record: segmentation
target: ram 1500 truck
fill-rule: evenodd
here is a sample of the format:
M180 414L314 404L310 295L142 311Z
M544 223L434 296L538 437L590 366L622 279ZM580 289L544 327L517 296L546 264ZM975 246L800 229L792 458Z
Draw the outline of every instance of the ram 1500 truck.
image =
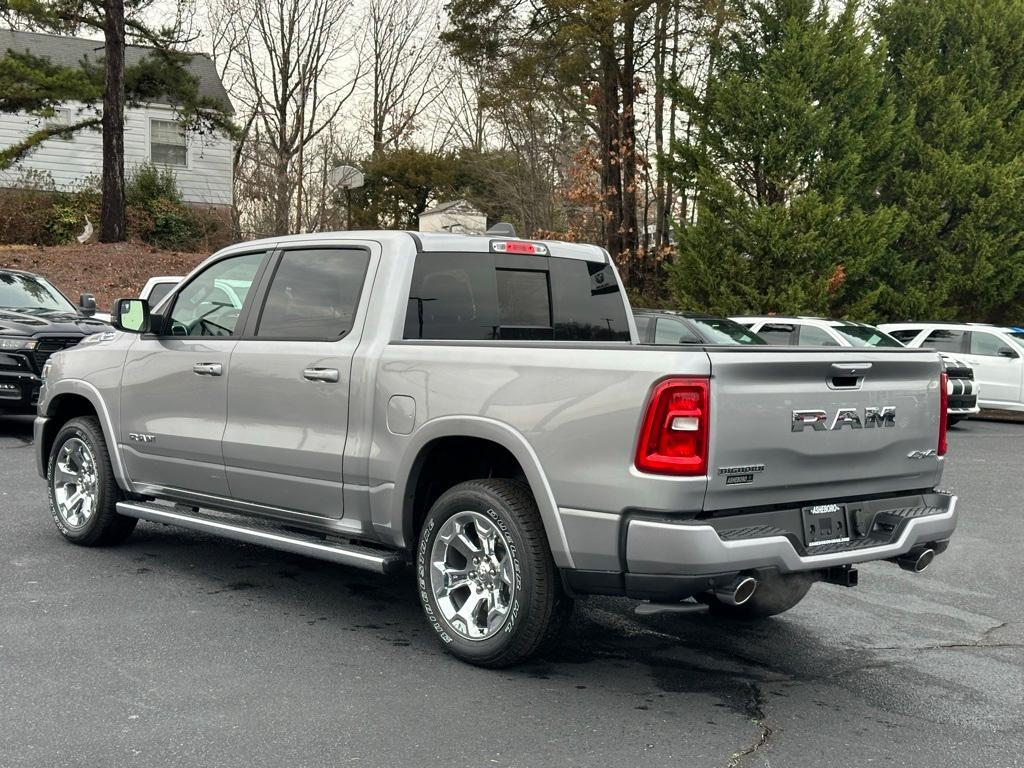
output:
M467 662L495 667L518 662L555 640L577 597L592 594L625 595L666 604L696 598L724 617L755 619L783 612L800 601L816 580L853 586L860 561L889 560L919 572L944 548L956 525L955 497L938 490L946 450L944 384L935 351L696 345L672 348L638 345L632 314L609 255L599 247L501 236L350 232L262 239L225 248L196 268L153 313L143 299L124 299L115 304L114 330L49 358L35 428L39 472L47 479L52 518L65 538L80 545L116 544L130 534L138 519L170 524L386 573L412 565L425 616L446 648ZM221 286L230 284L239 300L225 300Z

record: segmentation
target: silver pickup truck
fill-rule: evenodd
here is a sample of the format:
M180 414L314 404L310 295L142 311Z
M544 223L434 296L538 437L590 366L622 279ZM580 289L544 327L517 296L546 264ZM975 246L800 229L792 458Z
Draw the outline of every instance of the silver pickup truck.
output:
M555 640L577 597L592 594L623 595L667 604L695 598L723 617L755 619L783 612L801 600L815 581L855 585L855 563L885 559L919 572L944 548L956 525L955 498L937 489L945 455L945 392L938 354L921 350L639 345L630 309L608 254L598 247L502 237L386 232L354 232L277 238L235 245L215 254L178 285L156 314L139 298L116 303L113 332L98 334L48 360L35 428L39 472L47 479L52 517L64 538L81 545L113 544L127 538L139 519L174 525L389 574L412 564L425 616L449 651L472 663L495 667L520 661Z

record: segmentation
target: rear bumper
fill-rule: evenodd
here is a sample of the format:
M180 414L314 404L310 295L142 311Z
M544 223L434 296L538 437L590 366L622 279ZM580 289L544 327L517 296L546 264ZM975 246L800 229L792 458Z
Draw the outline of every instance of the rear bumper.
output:
M33 373L27 372L4 371L0 368L0 412L7 413L35 413L41 384L40 378Z
M663 520L634 519L629 522L626 538L626 557L628 572L638 574L699 575L769 568L785 573L817 570L897 557L917 546L949 539L957 524L956 497L949 494L936 492L922 496L923 506L888 508L882 500L867 505L867 514L900 520L886 538L869 535L845 545L827 545L820 550L808 550L794 543L794 533L762 525L763 531L747 528L748 535L701 523L675 523Z
M617 527L610 518L592 513L584 519L578 511L569 517L571 540L589 546L618 532L618 559L598 558L584 551L575 558L584 569L562 571L567 589L576 594L607 594L659 600L679 600L730 583L740 572L761 578L769 574L807 573L818 579L833 580L843 568L868 561L892 559L926 545L941 554L957 524L956 496L940 491L931 492L865 500L847 504L852 541L808 547L804 543L801 507L735 513L705 520L677 520L665 515L635 514L625 517ZM600 536L602 524L606 535Z

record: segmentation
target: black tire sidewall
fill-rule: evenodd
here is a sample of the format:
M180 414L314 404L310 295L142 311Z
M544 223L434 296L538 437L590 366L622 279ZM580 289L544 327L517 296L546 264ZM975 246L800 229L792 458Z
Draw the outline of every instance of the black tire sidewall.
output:
M450 651L467 660L485 663L502 655L517 642L518 635L527 622L531 603L530 590L534 589L530 573L531 564L525 561L529 551L525 544L521 529L515 518L487 493L477 489L454 489L440 498L425 520L417 546L416 561L416 577L420 600L429 623L441 641ZM470 640L463 638L450 629L440 612L430 584L430 555L438 532L446 520L460 511L474 511L484 515L498 527L506 538L512 562L515 592L509 614L503 626L494 636L481 640Z
M51 449L47 465L47 487L51 516L59 532L68 540L87 542L95 540L102 533L108 505L112 505L115 500L108 498L108 489L112 486L113 479L102 435L97 436L95 428L84 419L75 419L67 423L58 433ZM74 528L67 525L58 511L55 496L53 482L55 464L61 448L66 442L76 437L85 442L90 449L97 474L97 503L92 516L82 527Z

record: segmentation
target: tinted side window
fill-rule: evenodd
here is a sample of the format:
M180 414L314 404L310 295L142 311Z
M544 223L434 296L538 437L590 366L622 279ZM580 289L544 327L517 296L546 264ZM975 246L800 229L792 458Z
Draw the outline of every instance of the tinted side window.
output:
M999 356L999 349L1010 346L1006 342L1002 340L997 336L993 334L985 332L973 331L970 338L970 354L974 355L995 356Z
M619 285L610 266L606 264L575 259L552 257L550 261L555 340L608 341L631 341L625 307Z
M965 350L965 344L966 332L958 330L949 330L939 329L930 333L921 345L925 347L930 347L940 351L955 353L963 353Z
M701 343L700 339L681 321L669 318L658 318L656 327L655 344L671 345Z
M361 249L291 249L282 253L280 261L270 282L256 332L256 337L301 340L336 340L351 331L369 260L369 254Z
M795 332L796 326L791 324L773 323L767 323L760 328L757 332L768 344L775 345L790 345L795 343Z
M889 335L901 342L905 344L910 342L919 335L921 329L901 329L890 331Z
M171 335L182 336L234 336L245 297L265 254L261 252L227 258L215 263L202 272L180 291L175 298L167 326ZM236 290L225 290L231 284Z
M496 338L499 323L497 312L497 291L494 273L494 263L492 254L442 253L431 253L417 255L407 309L404 336L408 339L440 339L483 340Z
M417 256L410 292L404 331L406 339L473 340L508 339L605 340L630 341L629 329L621 293L613 272L607 265L566 258L520 257L516 259L491 253L425 253Z
M826 331L815 326L807 325L800 325L798 345L803 346L840 346L838 342Z

